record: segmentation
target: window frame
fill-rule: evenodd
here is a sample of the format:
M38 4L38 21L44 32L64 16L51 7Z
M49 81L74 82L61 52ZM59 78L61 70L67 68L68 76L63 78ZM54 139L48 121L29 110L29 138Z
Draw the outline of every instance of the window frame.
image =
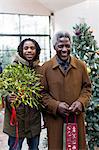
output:
M48 37L49 41L49 60L51 57L51 31L50 27L51 23L50 24L51 20L51 17L50 16L46 16L49 18L49 34L21 34L20 29L21 29L20 18L21 15L24 16L22 15L29 16L37 16L35 15L24 14L19 14L5 13L0 13L0 14L13 15L18 15L19 19L19 34L13 33L15 34L10 33L12 34L4 34L6 33L2 34L0 32L0 37L19 37L19 42L21 42L23 36L24 38L25 36L28 37ZM42 17L42 16L41 15L41 17ZM16 49L17 49L17 48L16 47ZM6 51L6 50L5 49L5 51Z

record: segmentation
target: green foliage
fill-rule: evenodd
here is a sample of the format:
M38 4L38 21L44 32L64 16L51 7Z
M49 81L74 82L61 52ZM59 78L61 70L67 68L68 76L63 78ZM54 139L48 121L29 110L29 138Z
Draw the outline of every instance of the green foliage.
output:
M94 61L93 59L96 51L98 50L97 44L95 38L94 40L94 35L92 34L93 32L89 26L88 27L86 23L82 24L77 25L77 23L75 27L73 27L74 31L75 36L74 34L73 39L73 53L77 56L81 58L79 59L82 59L89 63L91 62L89 61Z
M12 103L12 106L18 107L21 103L25 103L23 104L28 105L31 107L35 107L34 106L38 109L38 107L42 105L41 102L41 98L42 98L41 94L41 90L44 88L40 85L40 75L35 72L35 71L30 69L29 67L25 66L23 68L22 64L18 64L14 65L9 65L4 69L2 74L0 74L0 93L3 95L8 95L12 93L15 93L17 96L15 102Z
M73 53L76 57L81 59L86 62L87 66L87 68L89 71L90 78L92 83L92 96L90 104L86 110L86 118L87 126L86 124L87 136L88 134L87 138L89 147L91 150L94 150L94 146L95 146L99 147L99 54L99 48L97 47L97 43L94 38L93 33L93 32L89 26L85 23L82 24L76 25L73 28L74 32L73 39Z

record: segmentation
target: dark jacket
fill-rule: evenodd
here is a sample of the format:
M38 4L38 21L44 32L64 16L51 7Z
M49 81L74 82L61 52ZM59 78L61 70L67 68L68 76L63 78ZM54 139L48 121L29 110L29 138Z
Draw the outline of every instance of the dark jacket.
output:
M3 68L2 70L2 66L0 66L0 73L1 75Z
M40 111L35 108L32 108L23 104L22 104L17 108L16 113L17 111L18 128L19 137L26 137L30 138L40 134L41 128L41 118ZM9 102L7 99L6 102L5 114L4 121L4 127L3 132L11 136L16 136L16 128L15 126L11 126L10 124L11 110L9 103ZM21 64L29 66L29 63L18 55L17 55L14 61L14 63L18 63L20 62ZM33 62L33 67L36 71L37 72L39 73L40 68L38 59L37 61Z
M83 106L84 109L87 105L91 95L91 85L87 72L85 65L83 62L71 56L71 59L70 64L68 68L65 72L58 63L55 56L54 58L47 62L42 66L43 74L42 83L44 86L45 91L44 92L43 103L46 107L47 111L46 118L46 123L48 134L48 149L51 150L62 150L63 148L63 140L62 142L63 136L63 118L57 114L57 109L60 102L65 102L70 105L75 101L79 99ZM85 133L84 114L84 112L82 112L77 115L77 120L79 136L79 150L86 150Z

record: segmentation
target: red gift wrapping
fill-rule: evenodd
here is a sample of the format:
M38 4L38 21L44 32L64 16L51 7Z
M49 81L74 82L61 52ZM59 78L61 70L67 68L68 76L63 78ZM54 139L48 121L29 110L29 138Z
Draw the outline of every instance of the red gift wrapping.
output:
M76 115L74 115L74 123L69 123L68 120L68 116L66 116L66 150L78 150L78 129L76 121Z

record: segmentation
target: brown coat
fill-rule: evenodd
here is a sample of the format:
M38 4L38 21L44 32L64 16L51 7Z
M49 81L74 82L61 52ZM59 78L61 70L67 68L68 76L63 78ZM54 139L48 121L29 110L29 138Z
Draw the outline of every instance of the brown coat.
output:
M62 136L63 130L63 120L57 113L57 108L60 102L65 102L69 104L70 105L75 101L79 99L83 106L85 108L88 103L89 100L91 95L91 85L87 72L85 65L83 62L71 56L71 60L70 65L67 71L65 73L62 69L57 62L56 57L56 56L42 66L43 72L42 70L43 74L42 84L43 84L45 88L43 100L44 104L45 105L47 110L46 117L46 123L48 134L48 144L49 150L62 150L63 147L62 142L63 134ZM77 116L77 120L79 132L79 150L86 150L85 132L84 117L84 112L83 112L78 115Z

